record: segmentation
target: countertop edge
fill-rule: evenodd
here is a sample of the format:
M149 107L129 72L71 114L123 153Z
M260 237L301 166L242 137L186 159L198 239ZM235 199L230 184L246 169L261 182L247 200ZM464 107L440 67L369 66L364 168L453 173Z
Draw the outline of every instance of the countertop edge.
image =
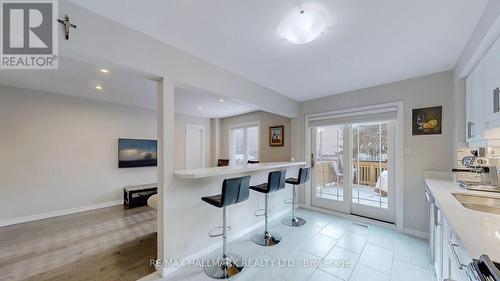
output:
M238 174L258 171L274 169L290 167L297 166L304 166L308 163L304 162L267 162L269 163L252 164L236 167L213 167L201 169L189 170L178 170L174 172L174 177L178 179L196 179L221 176L234 174Z
M485 213L465 208L459 201L454 198L453 193L467 194L485 196L485 192L467 190L459 188L451 172L431 171L427 171L423 173L426 187L430 192L447 221L463 243L468 253L474 258L478 258L482 254L488 254L492 260L500 261L500 222L500 216L498 215ZM490 197L500 198L500 194L494 194L488 193ZM471 222L476 222L476 228L471 228Z

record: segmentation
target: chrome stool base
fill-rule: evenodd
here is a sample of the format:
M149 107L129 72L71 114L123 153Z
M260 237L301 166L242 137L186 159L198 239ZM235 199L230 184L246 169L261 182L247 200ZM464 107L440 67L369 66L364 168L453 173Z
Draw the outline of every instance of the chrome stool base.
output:
M242 258L236 255L231 255L225 258L220 258L216 260L211 260L208 265L204 266L204 271L206 275L214 279L227 279L236 275L241 272L244 268Z
M298 217L288 216L290 217L286 217L282 218L281 222L285 225L292 227L298 227L303 226L306 222L305 220L299 217Z
M271 233L267 232L263 233L260 233L252 235L251 240L255 243L261 246L273 246L279 244L281 241L281 236L278 234Z

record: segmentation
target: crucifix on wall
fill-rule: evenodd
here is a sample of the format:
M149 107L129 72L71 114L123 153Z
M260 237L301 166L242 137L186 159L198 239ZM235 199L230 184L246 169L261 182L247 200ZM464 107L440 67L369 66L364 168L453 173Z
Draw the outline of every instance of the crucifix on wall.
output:
M63 24L65 32L65 36L66 40L69 40L70 30L70 28L75 28L76 30L77 26L76 25L70 22L70 19L68 15L65 15L64 19L63 20L59 19L58 20L59 23Z

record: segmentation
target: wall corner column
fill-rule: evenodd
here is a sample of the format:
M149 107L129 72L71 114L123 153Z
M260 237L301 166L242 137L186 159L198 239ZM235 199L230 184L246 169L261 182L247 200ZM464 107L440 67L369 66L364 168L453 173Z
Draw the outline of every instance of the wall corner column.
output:
M167 257L166 233L167 227L166 202L167 198L166 194L172 183L175 167L175 98L175 85L172 81L164 77L158 84L158 97L157 101L158 123L158 130L157 134L159 155L158 160L158 194L159 198L157 214L157 244L158 250L157 257L160 261L164 261ZM164 277L166 271L162 268L157 268L161 276Z

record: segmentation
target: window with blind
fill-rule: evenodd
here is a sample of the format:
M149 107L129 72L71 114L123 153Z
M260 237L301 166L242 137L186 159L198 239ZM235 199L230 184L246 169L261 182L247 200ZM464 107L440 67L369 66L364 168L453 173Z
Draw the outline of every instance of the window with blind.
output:
M259 129L258 125L251 125L249 126L238 127L230 129L230 161L231 165L242 165L246 164L248 160L255 161L259 161Z

